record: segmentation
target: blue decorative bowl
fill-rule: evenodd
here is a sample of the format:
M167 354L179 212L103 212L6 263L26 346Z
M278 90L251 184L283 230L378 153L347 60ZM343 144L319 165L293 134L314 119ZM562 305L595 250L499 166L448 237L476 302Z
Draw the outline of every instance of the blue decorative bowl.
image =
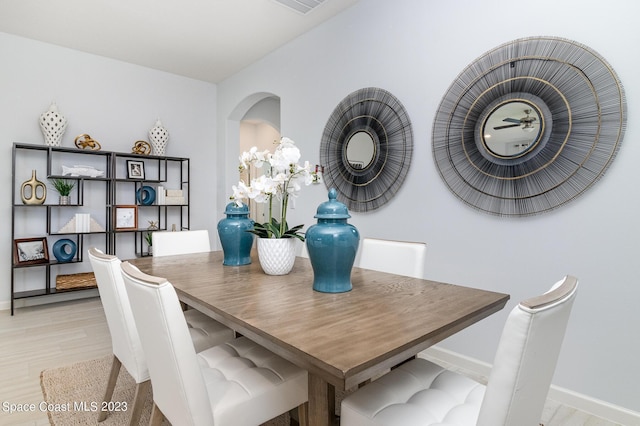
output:
M136 196L138 204L147 206L151 205L155 202L156 196L156 192L154 188L150 186L145 185L136 191Z
M75 242L69 239L61 239L55 242L52 249L53 253L58 262L64 263L72 261L76 255L77 251L77 246Z

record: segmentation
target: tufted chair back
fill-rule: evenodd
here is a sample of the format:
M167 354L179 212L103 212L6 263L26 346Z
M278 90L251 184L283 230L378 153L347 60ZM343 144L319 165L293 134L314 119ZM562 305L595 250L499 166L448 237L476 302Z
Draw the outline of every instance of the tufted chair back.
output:
M173 425L224 426L255 426L298 407L299 418L305 420L307 416L308 383L307 372L243 336L197 353L188 345L189 337L186 323L180 311L178 298L173 286L163 278L146 275L125 261L120 267L129 296L135 320L147 358L153 389L154 405L150 424L161 424L165 417Z
M417 278L424 278L425 263L426 257L426 244L421 242L410 242L387 240L371 238L363 238L360 249L355 261L355 265L362 268L374 270Z
M134 379L136 383L135 393L131 408L130 425L137 425L150 385L150 376L147 364L147 358L144 353L121 272L121 261L115 256L104 253L93 246L87 251L94 272L112 341L112 348L114 356L104 397L105 402L111 401L122 364ZM202 351L215 345L230 341L234 338L234 331L196 310L191 309L183 313L184 318L188 324L188 332L190 336L190 345L198 352ZM99 422L105 420L108 415L108 410L100 410L98 417Z
M175 232L167 231L157 231L152 233L153 256L158 257L172 255L198 253L211 251L210 244L209 234L207 230L193 230L189 231L179 231Z
M196 352L191 342L187 324L182 313L177 295L172 285L165 279L150 276L142 273L130 263L126 262L121 265L122 273L135 320L135 324L139 331L145 353L149 354L147 361L153 384L153 401L172 424L191 425L213 425L213 419L207 390L198 363Z
M462 375L422 358L413 359L358 390L343 400L341 424L345 426L385 425L422 426L438 425L467 426L538 426L546 399L578 286L577 278L569 276L555 284L546 294L523 301L511 311L502 334L487 387L468 377Z
M121 262L116 256L105 254L93 246L88 252L89 258L96 280L112 341L113 354L117 357L138 384L149 379L149 374L144 353L140 341L122 277L120 268Z
M511 425L518 426L537 425L542 413L555 368L578 286L576 277L567 276L552 287L550 291L541 296L523 301L510 313L504 328L495 357L478 420L478 426Z

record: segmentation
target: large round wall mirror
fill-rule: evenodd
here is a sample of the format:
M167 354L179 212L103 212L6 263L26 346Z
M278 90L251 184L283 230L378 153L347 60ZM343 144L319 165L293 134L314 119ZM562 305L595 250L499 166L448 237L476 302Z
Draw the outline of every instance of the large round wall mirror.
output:
M413 137L411 125L407 114L401 103L391 93L379 88L366 88L355 91L344 98L334 110L325 126L320 147L320 160L324 170L324 180L327 187L336 189L340 200L346 204L350 210L360 212L370 211L379 208L390 200L400 188L408 172L413 150Z
M512 41L485 53L465 69L454 81L440 103L433 126L433 153L435 162L442 179L455 196L476 209L502 216L525 216L552 210L580 196L604 174L620 148L626 126L626 101L622 86L612 67L596 52L574 41L551 37L533 37Z

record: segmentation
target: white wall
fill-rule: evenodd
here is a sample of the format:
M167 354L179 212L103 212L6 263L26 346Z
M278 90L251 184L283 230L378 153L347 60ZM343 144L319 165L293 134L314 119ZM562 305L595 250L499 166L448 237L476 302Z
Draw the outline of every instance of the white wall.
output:
M232 184L237 180L237 119L230 119L242 102L255 93L271 93L281 98L281 133L297 142L305 159L318 163L321 134L333 109L349 92L372 85L392 92L404 105L413 123L415 146L413 162L404 186L392 201L381 209L367 214L352 213L351 221L364 236L427 241L428 248L427 278L509 293L512 298L506 309L442 343L444 347L490 363L507 314L518 300L543 292L566 273L580 277L580 289L554 379L556 385L640 412L639 338L640 311L636 305L640 296L638 250L640 201L636 184L640 179L638 133L640 84L636 80L640 62L632 47L640 45L640 35L636 22L640 7L634 0L592 1L572 1L540 0L531 5L515 4L509 0L429 2L418 0L361 0L354 7L218 85L218 119L219 159L226 183L221 180L218 195L219 211ZM455 77L475 59L488 50L516 38L545 35L571 38L596 50L613 66L625 86L629 112L626 136L621 151L604 178L579 199L543 216L515 219L498 218L472 210L450 194L437 173L431 153L432 122L440 100ZM296 209L289 214L290 222L311 225L317 205L326 199L326 189L318 185L303 189Z
M166 155L191 157L191 227L215 230L219 212L215 210L215 197L210 188L215 187L217 174L211 173L215 158L216 85L189 79L71 50L0 33L0 115L1 119L0 132L0 201L0 215L6 219L0 230L0 272L0 309L7 309L10 298L11 232L11 150L13 142L44 144L37 120L54 99L69 123L61 146L73 148L76 135L87 133L100 142L104 150L130 152L135 140L148 140L148 131L159 117L170 134ZM133 256L133 251L119 243L118 247L125 249L120 256ZM46 176L39 174L38 178L46 183ZM133 250L133 239L129 238L129 246Z

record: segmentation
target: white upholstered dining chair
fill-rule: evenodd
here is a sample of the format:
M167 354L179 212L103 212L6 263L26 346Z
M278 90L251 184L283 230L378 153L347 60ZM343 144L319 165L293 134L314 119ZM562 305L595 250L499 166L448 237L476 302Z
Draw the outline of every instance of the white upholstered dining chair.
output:
M122 277L120 265L121 261L115 256L104 253L93 246L88 251L89 258L94 272L112 341L113 360L111 370L104 397L105 402L111 401L120 369L122 364L136 382L136 389L133 403L131 409L132 414L130 424L137 425L143 404L150 384L146 358L141 345L139 335L134 323L133 315ZM189 325L190 345L198 352L234 338L234 331L199 312L194 310L184 312L184 317ZM108 412L102 410L97 421L102 421L106 419Z
M363 238L359 252L356 257L355 266L363 268L401 275L410 276L416 278L424 278L424 274L426 257L426 244L422 242L411 242L388 240L372 238Z
M431 425L472 426L538 426L564 337L567 324L578 287L577 279L568 275L543 295L523 301L511 311L504 328L486 387L471 379L443 368L422 358L411 360L345 398L342 404L342 426L382 425L425 426Z
M196 354L192 346L187 344L189 339L187 328L174 287L165 279L144 274L128 262L124 262L121 267L136 324L148 362L153 391L154 405L150 424L160 424L165 417L173 425L232 426L257 425L297 407L303 424L305 423L308 392L307 372L244 337L239 338Z
M426 255L426 244L422 242L399 241L374 238L363 238L360 244L354 265L362 268L418 278L424 278ZM340 415L341 409L341 402L345 396L355 391L356 387L342 391L340 390L336 391L336 414Z
M156 231L152 232L152 238L153 256L158 257L172 255L198 253L211 251L209 235L208 230L189 230L187 231Z

